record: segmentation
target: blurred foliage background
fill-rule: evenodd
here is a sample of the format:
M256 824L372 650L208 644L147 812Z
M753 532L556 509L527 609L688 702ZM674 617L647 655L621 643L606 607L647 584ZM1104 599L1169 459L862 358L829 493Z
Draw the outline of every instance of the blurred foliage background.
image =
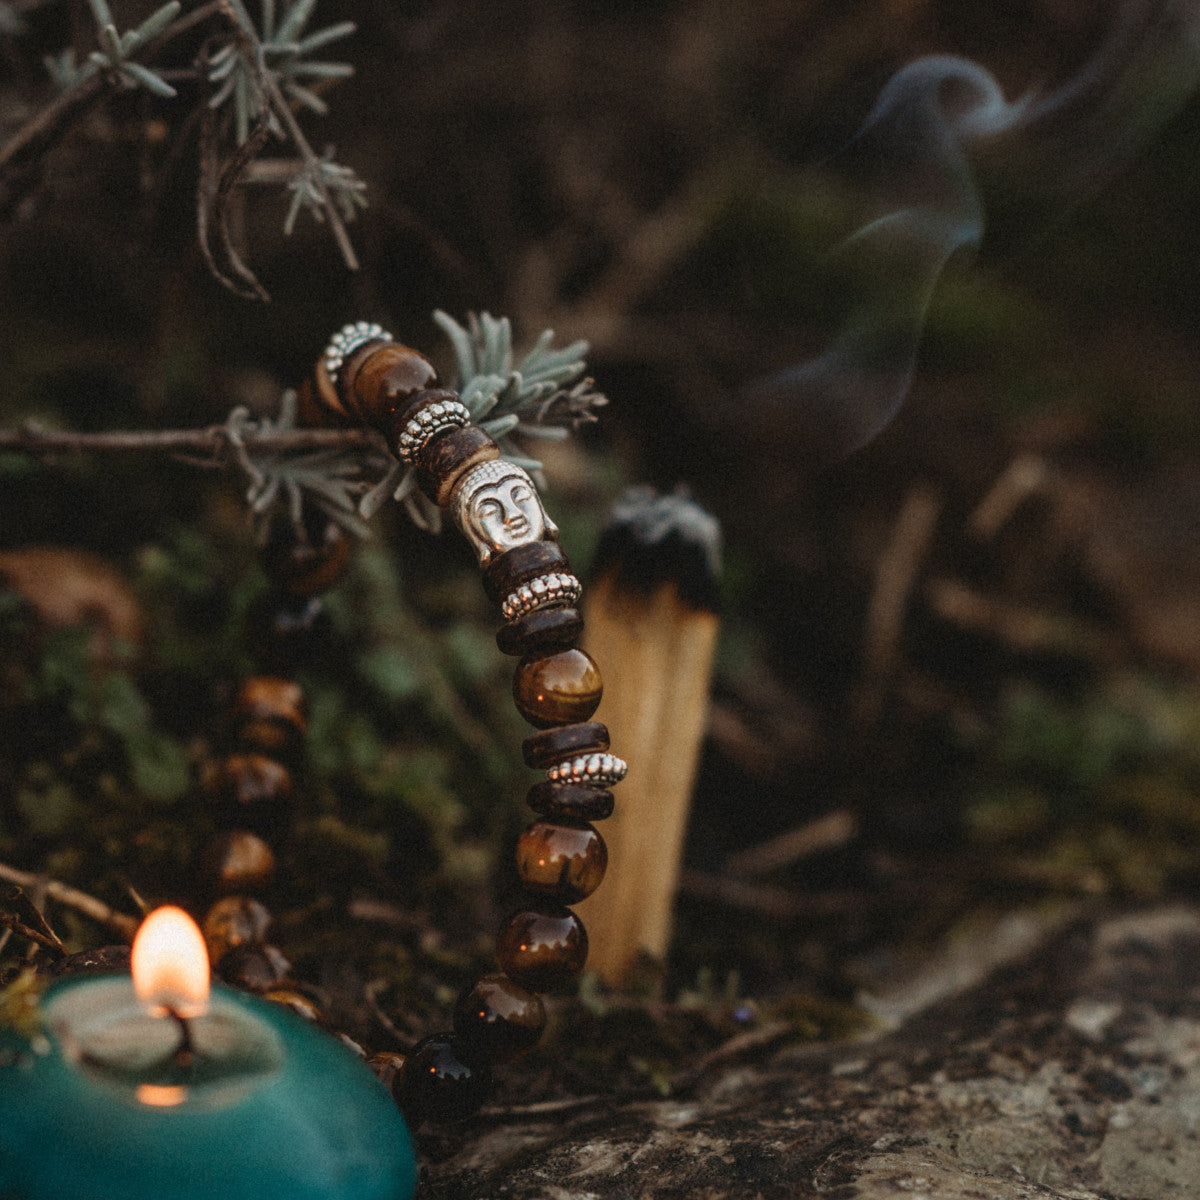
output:
M726 528L725 629L668 978L672 994L700 977L763 994L794 987L845 999L908 946L924 944L981 910L1095 897L1125 900L1194 892L1200 880L1200 570L1194 554L1200 514L1197 299L1200 101L1160 113L1142 96L1155 136L1102 187L1064 198L1045 171L986 165L987 232L976 254L955 259L935 295L910 395L898 418L865 450L819 471L804 469L803 420L738 406L737 388L819 346L829 295L819 256L838 215L806 171L847 143L895 69L924 52L965 54L993 70L1009 95L1061 85L1093 58L1117 7L1034 0L972 5L943 0L780 0L736 7L705 1L319 0L313 28L353 20L358 30L324 51L355 70L321 92L329 114L301 113L310 142L366 182L368 206L347 227L362 267L348 271L325 223L303 210L287 237L288 189L247 185L230 200L231 234L271 301L242 300L213 278L195 241L201 90L173 75L174 102L137 88L88 107L33 167L6 174L0 245L0 421L86 429L191 427L221 420L236 403L263 413L308 370L334 327L367 316L448 363L431 311L505 313L527 344L544 328L592 342L589 369L612 402L599 426L546 461L554 506L571 559L586 563L611 501L628 482L686 483ZM192 779L214 743L233 682L249 667L240 621L262 587L237 479L163 457L0 458L0 551L59 545L93 552L118 569L143 624L99 650L86 629L46 629L18 587L0 597L0 856L128 905L127 883L149 897L172 891L206 822ZM366 895L387 900L387 917L360 946L362 972L388 975L419 1015L482 963L506 887L505 848L522 822L521 728L468 551L386 512L332 604L334 635L308 681L313 713L303 819L280 878L283 941L316 979L345 971L346 907ZM9 0L0 29L0 139L34 120L54 95L41 56L95 43L87 7L72 0ZM765 865L747 850L823 819L833 832ZM122 30L153 12L134 1L112 5ZM162 58L185 67L202 48L199 34Z

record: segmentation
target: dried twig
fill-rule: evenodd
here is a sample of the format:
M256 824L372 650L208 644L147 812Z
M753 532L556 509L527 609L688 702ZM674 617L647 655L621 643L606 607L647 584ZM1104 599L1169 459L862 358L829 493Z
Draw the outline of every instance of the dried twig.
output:
M86 916L110 929L131 942L139 923L136 919L116 911L101 901L66 884L0 863L0 879L15 883L24 888L34 888L41 884L47 897Z
M141 430L86 433L46 430L30 423L19 430L0 430L0 450L42 456L71 452L137 452L194 454L211 461L222 462L228 457L229 433L225 424L185 430ZM283 452L324 449L377 448L383 445L382 437L373 431L357 428L343 429L309 429L275 433L243 432L242 439L246 445L262 451Z
M0 911L0 924L10 929L18 935L50 951L58 957L65 957L65 950L60 942L56 937L48 936L40 931L24 924L13 915Z
M9 892L4 901L14 910L15 914L32 928L51 940L59 953L65 956L66 950L58 936L46 920L38 905L25 892L20 886L15 886Z
M723 866L730 876L749 876L760 875L790 865L803 858L843 846L857 836L858 824L854 814L844 809L839 809L782 834L730 855Z

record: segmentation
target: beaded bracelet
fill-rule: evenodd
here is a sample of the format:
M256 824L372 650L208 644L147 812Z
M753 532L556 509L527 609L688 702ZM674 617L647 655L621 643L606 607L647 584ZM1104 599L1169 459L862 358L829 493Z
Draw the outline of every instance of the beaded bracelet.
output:
M517 871L530 897L497 934L500 972L484 976L458 998L451 1031L426 1037L403 1056L384 1052L368 1059L410 1121L462 1119L475 1111L487 1096L492 1064L510 1061L537 1044L546 1023L545 1005L538 993L560 989L580 974L587 956L587 931L569 906L596 891L607 868L606 844L592 823L613 813L611 786L623 779L627 764L610 752L607 728L590 720L602 697L598 666L577 644L584 622L575 606L581 591L529 474L506 460L453 392L440 388L432 363L373 324L358 322L336 333L300 393L300 420L309 425L365 424L382 432L399 457L414 465L422 492L451 515L477 554L486 593L506 617L496 639L502 653L519 658L512 690L520 714L539 731L523 742L524 761L546 774L528 793L527 802L539 816L520 836L516 850ZM208 775L205 786L226 829L214 843L207 858L209 880L226 895L212 907L203 925L218 972L229 982L256 990L310 1018L318 1015L306 997L287 986L289 966L264 939L270 915L252 894L269 880L273 863L267 825L248 819L264 799L284 799L292 790L290 764L304 731L303 696L298 686L277 673L245 680L233 707L236 749ZM332 523L297 542L285 532L268 542L262 563L275 588L253 614L252 640L270 670L286 671L296 646L311 638L321 617L318 595L344 572L349 549L346 537Z

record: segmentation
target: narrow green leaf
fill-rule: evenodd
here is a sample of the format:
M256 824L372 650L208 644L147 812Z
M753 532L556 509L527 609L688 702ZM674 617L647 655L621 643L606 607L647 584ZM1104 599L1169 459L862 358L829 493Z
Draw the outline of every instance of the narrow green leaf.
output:
M279 42L294 41L310 17L315 5L315 0L295 0L288 10L273 40Z
M314 50L355 33L358 27L351 21L345 21L333 25L309 35L301 40L299 44L299 54L306 55Z
M292 80L288 80L285 87L286 92L293 98L300 102L303 106L320 115L326 115L329 110L328 105L318 96L308 89Z
M355 73L355 69L351 64L328 62L295 62L287 65L284 69L285 74L290 77L327 78L349 78Z
M149 91L163 98L174 98L177 94L176 90L158 75L140 64L135 62L126 62L122 68L122 74L141 84Z
M98 28L102 31L105 26L116 26L106 0L88 0L91 9Z
M134 32L138 40L138 44L144 44L152 40L165 30L170 23L175 20L181 10L181 5L178 0L169 0L169 2L160 7L138 26Z
M99 35L102 49L114 67L119 64L123 57L122 45L115 26L110 24L100 28Z
M451 342L455 355L458 386L466 383L475 372L472 345L468 331L441 309L433 312L433 320L443 331Z

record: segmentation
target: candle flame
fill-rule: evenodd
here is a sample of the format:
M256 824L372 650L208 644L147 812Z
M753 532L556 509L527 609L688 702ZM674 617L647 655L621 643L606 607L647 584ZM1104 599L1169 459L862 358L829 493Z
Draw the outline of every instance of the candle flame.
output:
M164 1016L170 1013L187 1018L200 1016L207 1010L209 989L209 960L201 931L189 915L177 907L167 906L152 911L139 928L132 947L131 966L135 991L142 1004L151 1015Z

